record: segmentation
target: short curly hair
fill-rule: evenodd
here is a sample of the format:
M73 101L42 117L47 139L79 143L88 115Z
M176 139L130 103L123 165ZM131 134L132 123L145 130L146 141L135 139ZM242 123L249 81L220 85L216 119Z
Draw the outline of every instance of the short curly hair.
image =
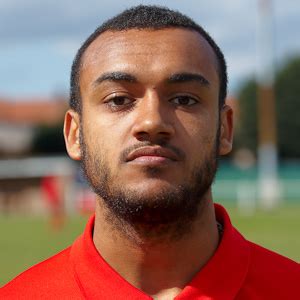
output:
M79 80L80 82L80 72L82 60L82 57L89 45L101 34L106 31L123 31L131 29L152 29L156 30L168 28L182 28L198 32L209 44L212 48L216 56L218 63L218 72L220 84L219 91L219 108L223 107L227 93L227 68L224 56L220 48L206 31L199 25L190 18L177 11L171 10L165 7L150 5L139 5L126 10L105 22L101 25L87 38L79 49L76 55L72 65L70 83L70 107L77 112L81 113L82 104Z

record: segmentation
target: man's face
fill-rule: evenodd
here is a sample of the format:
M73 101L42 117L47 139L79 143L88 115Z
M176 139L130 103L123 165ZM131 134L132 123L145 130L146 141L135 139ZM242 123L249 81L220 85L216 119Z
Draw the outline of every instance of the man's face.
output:
M219 119L219 82L217 61L213 51L205 40L197 32L181 29L164 29L162 30L132 30L103 33L90 45L84 54L80 77L80 86L82 101L82 114L79 125L81 141L81 158L84 162L86 174L95 190L104 188L111 195L116 192L134 195L141 202L145 199L157 199L157 195L167 193L175 195L180 188L185 191L205 181L202 194L206 192L210 185L216 169L216 156L230 151L227 142L231 143L231 112L225 108ZM217 139L219 127L220 131L219 142Z

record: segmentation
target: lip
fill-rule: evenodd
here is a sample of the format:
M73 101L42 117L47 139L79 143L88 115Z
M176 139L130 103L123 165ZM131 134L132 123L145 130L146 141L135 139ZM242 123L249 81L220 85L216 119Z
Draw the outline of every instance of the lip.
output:
M157 147L151 147L147 146L145 147L139 148L130 152L126 159L127 162L134 161L146 161L151 162L149 161L155 162L153 161L162 162L166 160L166 159L172 161L179 161L179 158L177 154L171 150L167 148Z

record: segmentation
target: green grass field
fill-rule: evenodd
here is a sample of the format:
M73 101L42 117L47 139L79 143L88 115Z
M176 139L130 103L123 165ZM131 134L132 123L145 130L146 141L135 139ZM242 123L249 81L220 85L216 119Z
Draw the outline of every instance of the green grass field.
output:
M83 231L87 218L85 217L78 217L67 220L66 224L62 231L58 232L54 232L49 227L48 220L39 218L11 217L0 216L0 247L1 251L0 260L0 287L25 269L59 251L71 244L74 239ZM300 260L300 206L295 206L285 207L271 213L258 212L251 216L246 217L239 215L236 209L229 209L233 224L243 233L245 237L270 249L274 250L299 262Z

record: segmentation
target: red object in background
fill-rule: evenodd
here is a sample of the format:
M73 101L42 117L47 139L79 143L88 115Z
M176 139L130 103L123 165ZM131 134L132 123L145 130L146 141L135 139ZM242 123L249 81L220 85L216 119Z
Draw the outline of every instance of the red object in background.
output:
M59 185L57 177L53 176L46 176L42 179L41 184L41 188L46 200L51 207L56 207L60 205L61 199L59 189Z
M89 215L95 212L95 204L96 202L95 195L90 189L84 188L78 193L77 206L77 208L80 213L82 214Z
M59 230L63 227L65 216L64 214L63 199L60 182L60 178L56 176L46 176L42 179L41 184L41 190L45 197L44 197L50 209L51 218L50 219L50 223L51 227L55 230Z

